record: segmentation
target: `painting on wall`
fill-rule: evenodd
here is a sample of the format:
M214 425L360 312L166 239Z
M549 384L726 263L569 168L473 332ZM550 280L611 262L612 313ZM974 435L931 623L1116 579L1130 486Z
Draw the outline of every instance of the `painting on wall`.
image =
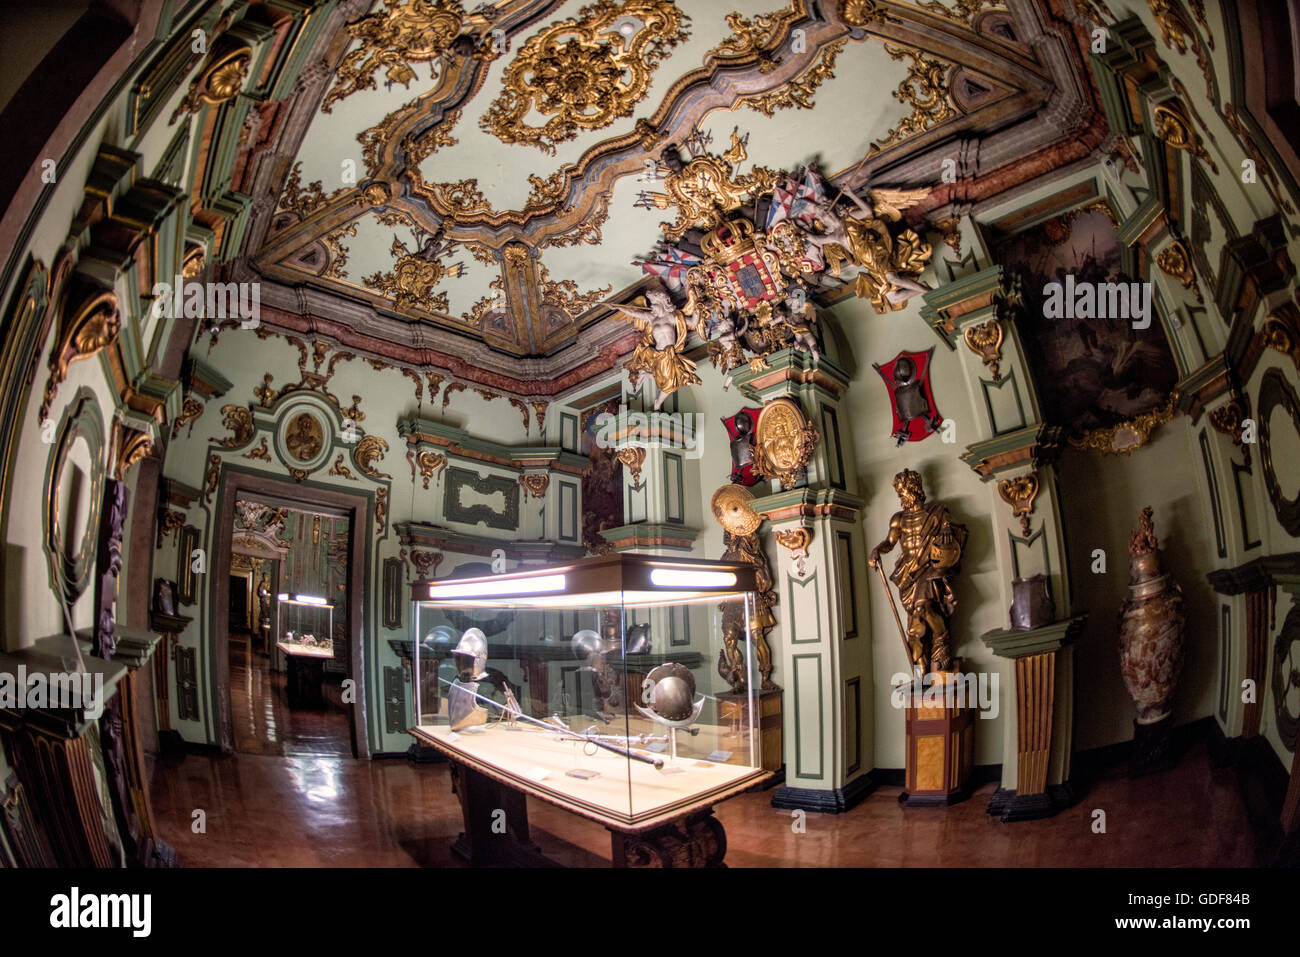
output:
M603 530L620 527L624 524L624 505L622 471L623 467L614 448L596 440L600 428L597 424L602 414L618 415L620 399L613 398L596 407L583 411L579 452L588 457L589 465L582 475L582 503L581 542L593 554L605 554L613 551L613 546L600 534Z
M1178 379L1177 368L1151 295L1151 286L1123 273L1116 218L1108 203L1098 201L1054 217L1039 225L996 242L996 259L1020 284L1024 308L1018 312L1017 327L1037 385L1047 422L1064 427L1073 446L1128 453L1145 443L1152 429L1172 416L1171 394Z

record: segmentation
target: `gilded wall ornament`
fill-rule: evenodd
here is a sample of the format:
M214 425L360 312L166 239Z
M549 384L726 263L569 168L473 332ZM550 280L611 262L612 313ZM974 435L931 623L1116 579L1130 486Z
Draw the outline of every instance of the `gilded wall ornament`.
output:
M892 18L887 14L880 0L841 0L839 7L840 18L851 27L862 28L881 23Z
M203 499L205 503L210 503L212 497L217 491L222 460L220 456L215 454L210 454L205 475L205 483L203 493Z
M77 301L68 301L65 306L58 336L48 362L49 373L39 414L39 421L46 420L59 387L66 379L72 363L92 357L116 341L122 323L115 293L107 291L94 291L86 294Z
M1246 467L1250 467L1251 455L1249 446L1244 443L1245 423L1250 415L1250 400L1247 394L1234 394L1226 403L1210 411L1208 416L1210 424L1219 432L1229 437L1243 453L1243 462Z
M996 0L956 0L955 7L940 0L917 0L917 5L928 12L952 21L963 21L972 27L977 16L984 8L993 4Z
M1217 165L1204 146L1200 136L1195 130L1182 104L1176 100L1168 100L1154 107L1153 111L1154 131L1155 136L1174 149L1187 152L1208 165L1217 176L1218 170Z
M773 664L765 633L776 623L771 608L778 602L771 572L758 532L764 517L752 508L753 495L743 486L728 484L716 490L711 499L711 511L723 530L725 547L722 560L752 565L756 576L756 614L750 621L750 635L763 690L776 688L771 679ZM746 688L747 676L740 644L746 634L744 617L737 602L724 602L719 606L722 613L723 648L719 652L718 672L737 694Z
M328 471L328 475L338 476L346 479L355 481L356 477L352 472L344 463L344 455L340 452L332 466Z
M387 442L379 436L368 435L361 438L354 447L352 454L353 462L362 473L373 480L390 479L391 475L377 471L376 464L381 461L386 454L389 447Z
M119 482L124 481L127 471L134 465L152 452L154 446L153 439L146 433L126 425L120 418L115 418L113 428L113 446L115 450L112 477Z
M360 45L346 55L335 74L334 84L322 103L322 112L331 113L334 103L360 90L377 88L374 75L380 68L385 68L385 86L390 89L396 82L407 88L416 77L412 64L437 61L447 53L461 32L464 22L464 12L458 0L386 0L384 8L348 24L345 29L353 41L360 41Z
M1300 312L1291 303L1285 303L1267 316L1259 334L1264 345L1281 353L1292 360L1300 372Z
M539 428L539 432L543 430L545 417L550 403L546 401L534 400L532 402L537 424Z
M800 525L790 528L777 530L774 536L778 544L789 551L792 560L793 574L802 579L807 573L807 566L808 548L814 537L813 529L809 526Z
M169 537L172 532L179 531L185 524L186 516L184 512L169 508L163 508L158 511L157 524L156 549L161 549L165 538Z
M619 317L632 322L641 334L641 338L632 356L625 364L625 368L632 374L634 385L638 384L642 375L648 372L653 378L659 391L653 407L657 411L669 395L684 386L702 382L695 373L696 363L682 354L689 328L682 311L675 308L666 292L658 289L648 289L646 295L648 308L618 306Z
M1172 398L1161 407L1130 420L1108 428L1093 430L1079 437L1071 436L1069 440L1071 445L1076 448L1128 455L1145 445L1149 441L1150 435L1158 426L1172 420L1174 405Z
M200 417L205 408L204 404L192 395L187 395L183 401L181 411L173 423L171 434L172 439L176 439L182 427L187 427L187 437L191 436L194 422Z
M430 580L445 557L442 552L432 551L426 551L413 549L410 553L410 559L415 566L416 576L415 581L421 581Z
M1013 517L1020 518L1022 533L1025 537L1029 536L1031 527L1030 516L1034 509L1035 500L1040 488L1039 479L1035 471L1020 476L999 481L997 487L1000 496L1012 509Z
M1204 299L1197 283L1190 255L1185 244L1179 240L1175 240L1156 257L1156 264L1165 274L1178 281L1184 288L1193 291L1198 303L1203 303Z
M324 443L324 433L320 421L312 413L302 412L290 419L285 432L285 448L294 459L300 462L309 462L319 456Z
M764 404L755 432L753 463L755 472L766 478L779 480L785 489L792 488L808 465L820 436L808 421L802 410L791 398L779 398Z
M646 447L638 446L623 446L616 450L616 459L628 469L634 486L641 484L641 472L647 453Z
M834 77L835 60L848 41L841 39L827 45L812 66L780 88L760 95L747 97L741 101L744 105L769 117L773 116L776 110L794 107L805 109L814 109L813 94L824 81Z
M375 513L374 511L375 524L377 533L382 535L385 531L387 526L388 508L388 488L381 487L376 490L375 497Z
M913 112L874 144L875 148L883 148L928 130L957 115L956 109L951 105L947 79L951 64L925 55L922 51L903 47L895 47L885 42L884 48L892 59L900 61L905 57L911 60L907 75L892 95L899 101L911 106Z
M573 139L582 131L600 129L629 114L647 93L655 69L674 47L689 37L684 15L670 0L599 0L580 9L576 18L555 22L530 38L504 72L503 91L488 108L480 122L481 127L505 143L533 145L553 154L556 145ZM533 111L550 118L540 127L529 126L525 118Z
M982 360L983 364L989 368L994 382L999 382L1001 378L999 367L1004 333L1001 323L995 318L981 324L968 327L963 334L963 338L968 348Z
M1190 44L1197 64L1206 82L1207 96L1212 100L1216 100L1213 68L1205 45L1183 11L1177 0L1148 0L1149 8L1160 30L1163 42L1168 49L1176 49L1179 54L1185 54Z
M173 113L168 124L173 125L180 116L196 113L205 105L218 105L238 95L247 79L252 59L252 51L247 45L218 56L191 84L186 96Z
M453 381L447 385L443 392L441 404L441 408L444 412L450 403L452 394L469 389L467 383L458 381Z
M446 467L447 463L446 454L436 453L426 449L413 454L408 453L408 457L412 466L412 479L414 483L417 469L423 480L423 488L428 490L430 481L437 473Z
M248 443L253 437L255 428L251 412L247 407L235 404L229 404L221 407L223 427L231 431L232 435L215 443L221 447L230 449L242 447Z
M508 396L507 399L510 405L518 410L521 414L525 434L529 432L531 412L529 407L525 401L516 397Z
M266 436L262 436L259 445L251 449L241 457L248 459L254 459L268 462L272 461Z
M536 499L543 499L549 487L550 477L548 473L541 473L536 472L522 474L519 478L519 483L528 495Z

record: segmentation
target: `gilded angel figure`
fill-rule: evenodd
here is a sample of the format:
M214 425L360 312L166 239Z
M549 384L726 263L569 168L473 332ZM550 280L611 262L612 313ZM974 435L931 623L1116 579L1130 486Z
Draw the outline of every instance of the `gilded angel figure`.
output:
M646 293L647 309L622 305L617 306L618 311L641 332L641 340L625 367L634 376L634 383L638 383L642 374L649 373L654 379L659 392L653 408L657 411L668 396L682 386L701 383L695 372L696 363L682 354L690 327L681 311L675 308L665 290L650 289Z

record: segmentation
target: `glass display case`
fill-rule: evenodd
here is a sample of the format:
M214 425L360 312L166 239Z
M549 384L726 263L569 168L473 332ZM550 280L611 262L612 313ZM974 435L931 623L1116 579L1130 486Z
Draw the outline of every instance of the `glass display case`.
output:
M481 578L446 579L412 584L414 736L476 772L616 828L634 829L662 822L743 790L764 778L752 690L736 692L720 675L719 662L750 677L744 687L752 689L758 676L749 635L755 618L754 571L747 565L642 556L612 555Z
M333 629L333 604L321 597L301 594L280 593L277 597L277 646L288 656L296 655L331 660L334 656Z

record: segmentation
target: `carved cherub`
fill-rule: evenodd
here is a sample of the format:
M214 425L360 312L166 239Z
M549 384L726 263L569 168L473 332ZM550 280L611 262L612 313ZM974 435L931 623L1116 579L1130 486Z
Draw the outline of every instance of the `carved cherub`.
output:
M657 411L668 396L682 386L701 383L695 372L696 363L685 357L682 352L690 327L681 311L675 308L666 291L659 289L651 289L646 292L648 309L620 305L616 308L641 331L641 340L625 367L639 384L640 375L649 372L654 379L659 393L653 408Z
M711 359L715 367L721 366L724 376L723 385L724 391L729 389L732 382L732 370L747 363L739 337L744 336L748 328L748 320L741 318L739 323L729 304L724 303L719 316L707 324L705 337Z

